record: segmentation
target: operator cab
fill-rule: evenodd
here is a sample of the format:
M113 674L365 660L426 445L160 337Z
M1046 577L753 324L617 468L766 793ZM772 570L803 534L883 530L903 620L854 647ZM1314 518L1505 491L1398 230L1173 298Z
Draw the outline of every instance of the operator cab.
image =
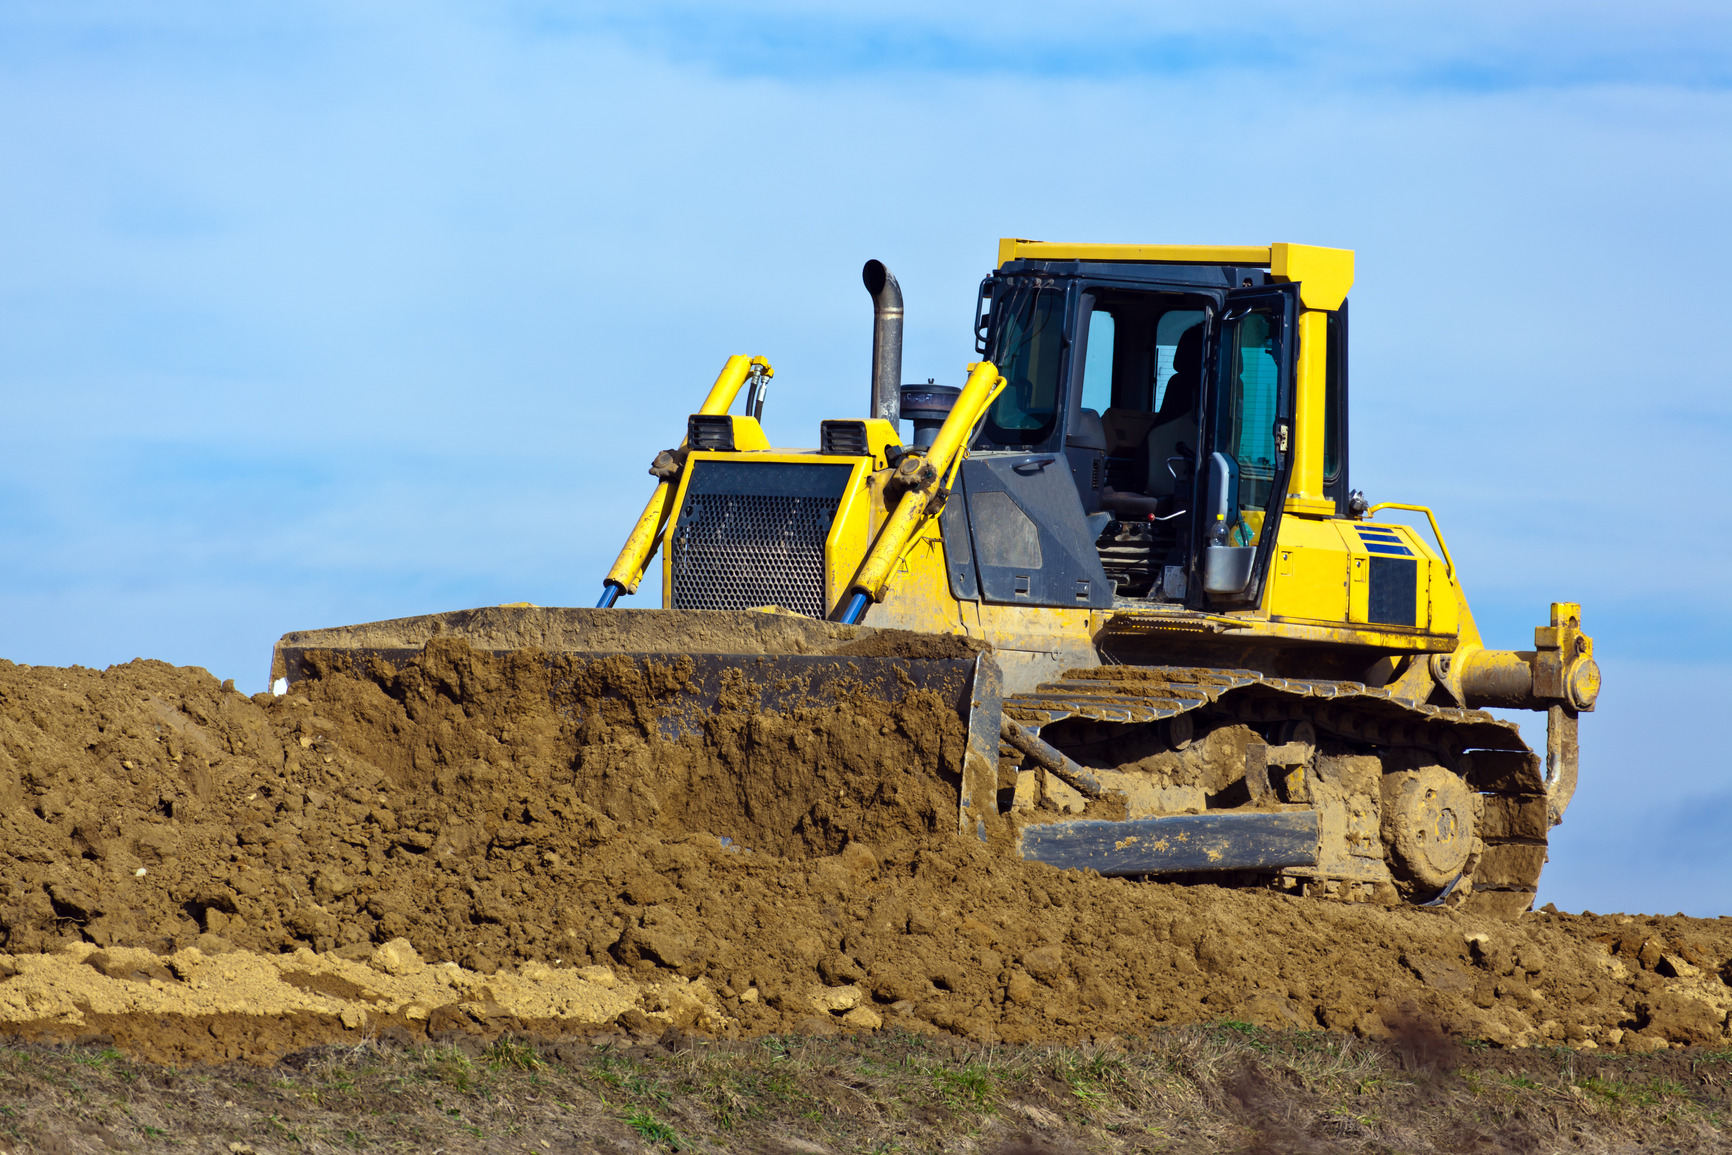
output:
M1086 537L1111 598L1088 597L1090 605L1165 602L1199 609L1254 602L1287 487L1297 351L1298 284L1273 279L1268 268L1196 263L1009 259L982 282L976 325L977 347L1008 382L975 437L964 485L980 479L996 458L1010 498L1037 522L1082 518ZM1345 303L1329 314L1323 494L1344 515L1347 495L1345 452L1346 310ZM1051 496L1026 502L1016 483L1063 461L1076 495L1076 511L1060 515ZM1200 561L1208 544L1242 563L1248 579L1237 595L1205 592ZM1090 581L1078 557L1075 588ZM1023 463L1006 471L1002 459L1011 454Z

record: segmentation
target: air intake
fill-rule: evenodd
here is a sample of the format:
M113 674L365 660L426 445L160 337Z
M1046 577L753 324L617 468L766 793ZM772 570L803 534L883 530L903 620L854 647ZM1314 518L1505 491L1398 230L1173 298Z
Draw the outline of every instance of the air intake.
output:
M688 420L687 448L692 450L732 452L735 448L732 418L726 414L718 415L692 414Z
M821 422L820 450L823 455L866 456L870 453L865 423L861 421L837 420L829 420Z
M911 421L914 429L913 448L925 450L931 447L961 392L958 388L939 386L929 380L925 385L902 385L900 392L900 407L902 416Z

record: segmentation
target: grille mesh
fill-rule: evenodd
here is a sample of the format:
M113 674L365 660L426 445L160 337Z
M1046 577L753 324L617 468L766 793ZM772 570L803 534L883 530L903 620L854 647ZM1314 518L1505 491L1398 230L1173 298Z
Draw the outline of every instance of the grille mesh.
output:
M739 610L772 605L817 618L825 617L824 543L840 500L821 496L778 496L712 493L691 497L683 511L671 544L672 608Z

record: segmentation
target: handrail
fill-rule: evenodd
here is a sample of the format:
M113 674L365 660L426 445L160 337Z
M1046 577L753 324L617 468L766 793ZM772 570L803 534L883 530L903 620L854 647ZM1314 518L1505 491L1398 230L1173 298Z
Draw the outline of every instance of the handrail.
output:
M604 590L597 608L611 608L622 593L635 593L660 543L668 522L675 478L666 478L659 482L604 581ZM773 369L766 358L735 355L729 357L698 411L698 415L725 415L749 376L772 377ZM679 447L684 450L686 443L683 437Z
M1435 516L1429 507L1414 504L1387 502L1370 507L1366 512L1367 519L1383 509L1392 509L1425 513L1434 536L1445 561L1448 575L1453 582L1455 575L1452 557L1442 536Z

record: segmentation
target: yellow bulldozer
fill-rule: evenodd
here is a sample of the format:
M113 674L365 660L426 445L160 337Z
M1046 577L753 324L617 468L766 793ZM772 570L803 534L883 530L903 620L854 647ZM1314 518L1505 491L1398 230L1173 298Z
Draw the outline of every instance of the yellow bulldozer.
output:
M747 678L758 710L820 695L842 683L892 697L915 688L946 694L967 737L957 787L958 837L983 839L1018 857L1111 875L1259 885L1346 899L1456 906L1506 916L1531 907L1548 840L1577 784L1577 714L1593 709L1601 678L1576 604L1554 602L1529 651L1485 647L1435 517L1422 505L1370 502L1349 484L1348 308L1353 252L1298 244L1241 247L1073 244L1004 239L975 307L976 361L960 388L901 383L902 298L895 277L876 260L863 270L875 315L869 415L822 421L816 448L775 449L759 423L773 369L764 357L731 356L675 447L654 458L655 488L591 609L496 607L285 635L272 657L277 691L338 656L401 663L434 638L457 635L476 648L680 666L680 693L659 724L676 735ZM1545 712L1544 757L1487 706ZM617 609L660 555L663 609ZM1426 531L1377 517L1389 509L1423 514Z

